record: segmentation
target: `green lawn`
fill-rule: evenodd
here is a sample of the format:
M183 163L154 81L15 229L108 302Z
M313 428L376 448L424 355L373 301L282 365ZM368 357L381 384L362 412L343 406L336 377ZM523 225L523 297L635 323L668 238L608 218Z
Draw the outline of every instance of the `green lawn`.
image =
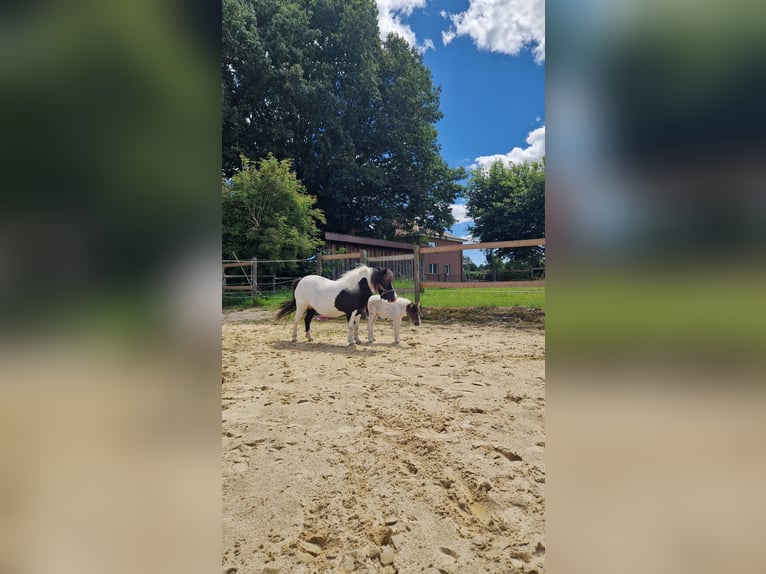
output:
M429 288L421 293L421 304L425 307L451 307L455 308L474 307L508 307L521 306L545 309L545 287L537 287L501 288L488 286L480 288ZM397 280L393 284L400 295L410 299L414 299L414 282L410 280Z
M525 287L523 288L492 288L428 289L421 294L421 304L425 307L509 307L520 306L545 309L545 287ZM402 295L408 298L413 298L414 293L403 293Z

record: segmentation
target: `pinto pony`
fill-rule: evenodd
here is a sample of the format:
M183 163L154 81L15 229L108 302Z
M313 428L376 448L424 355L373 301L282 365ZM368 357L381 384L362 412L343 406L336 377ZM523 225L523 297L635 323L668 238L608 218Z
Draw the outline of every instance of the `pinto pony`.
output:
M308 275L293 283L293 298L281 305L276 315L276 320L295 312L292 342L296 342L298 322L305 312L305 327L307 340L311 341L311 321L315 314L334 318L345 314L348 324L348 344L361 343L358 333L359 321L362 313L366 310L368 299L374 292L378 292L383 299L390 301L395 300L396 294L392 286L393 272L387 268L370 267L362 265L347 272L335 281L316 275Z
M380 317L393 320L395 345L401 342L399 336L401 319L405 316L409 317L410 321L415 325L420 325L421 319L421 307L419 303L416 304L403 297L397 297L395 301L391 302L387 301L376 295L372 295L368 301L368 339L370 343L375 342L374 331L374 326L377 318Z

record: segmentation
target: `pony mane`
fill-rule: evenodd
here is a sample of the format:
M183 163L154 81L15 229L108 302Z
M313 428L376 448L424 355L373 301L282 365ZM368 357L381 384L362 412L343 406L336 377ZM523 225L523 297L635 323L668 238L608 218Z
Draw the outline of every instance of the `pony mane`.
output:
M361 265L344 273L337 281L348 288L352 288L357 287L360 279L365 278L369 280L371 276L371 268L365 265Z

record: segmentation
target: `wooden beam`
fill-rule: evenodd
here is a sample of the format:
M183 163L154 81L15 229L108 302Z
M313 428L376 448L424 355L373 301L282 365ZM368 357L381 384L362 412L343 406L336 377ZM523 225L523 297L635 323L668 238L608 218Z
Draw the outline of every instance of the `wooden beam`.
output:
M540 239L518 240L495 242L486 242L471 244L448 245L433 247L421 247L420 253L430 253L486 249L522 247L545 245L545 238Z
M331 260L348 259L361 258L361 252L356 252L354 253L334 254L324 255L326 254L321 255L322 260L326 261Z
M251 281L252 295L253 299L255 299L258 293L257 282L257 276L258 278L257 269L257 258L252 259L251 277Z
M545 280L534 280L532 281L496 281L468 282L421 282L421 288L432 288L436 289L443 288L488 288L527 287L545 287Z
M413 267L414 279L415 303L418 304L420 303L420 296L422 289L421 277L420 268L421 264L420 245L416 244L413 247L413 254L414 260Z
M391 261L410 261L414 259L414 254L403 254L405 255L383 256L368 257L368 262Z

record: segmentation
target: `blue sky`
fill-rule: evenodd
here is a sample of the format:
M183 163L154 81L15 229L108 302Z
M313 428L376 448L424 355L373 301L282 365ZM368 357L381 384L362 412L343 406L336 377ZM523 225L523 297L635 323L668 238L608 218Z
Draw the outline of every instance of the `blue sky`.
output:
M499 159L509 162L541 159L545 148L545 35L544 0L377 0L381 36L393 30L422 52L425 65L430 68L434 84L441 87L441 107L444 117L437 125L442 155L450 166L477 167ZM457 236L468 237L470 225L461 199L452 209L459 222L450 231ZM464 252L478 262L485 261L481 252Z

